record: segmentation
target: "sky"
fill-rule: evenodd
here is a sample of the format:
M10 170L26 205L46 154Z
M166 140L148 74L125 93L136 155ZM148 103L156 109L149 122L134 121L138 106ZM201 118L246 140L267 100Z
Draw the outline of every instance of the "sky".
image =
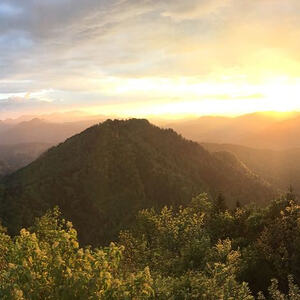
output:
M235 115L257 111L285 111L300 110L300 0L84 0L0 0L0 118L36 113L75 110L81 110L89 113L124 116L162 116L169 117L188 115Z

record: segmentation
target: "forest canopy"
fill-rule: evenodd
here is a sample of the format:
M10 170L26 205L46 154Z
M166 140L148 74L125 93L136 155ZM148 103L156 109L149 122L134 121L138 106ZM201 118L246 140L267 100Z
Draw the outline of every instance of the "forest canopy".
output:
M300 257L299 253L300 239L300 207L294 196L290 194L272 202L265 209L251 206L228 209L220 196L213 201L203 194L192 199L187 206L178 208L165 207L159 211L152 209L141 210L137 215L135 228L121 232L118 240L106 247L94 248L80 245L72 223L62 218L58 208L49 211L28 229L22 229L16 237L10 237L2 226L0 236L0 299L232 299L267 299L278 300L286 299L295 300L300 298L299 286L300 282Z

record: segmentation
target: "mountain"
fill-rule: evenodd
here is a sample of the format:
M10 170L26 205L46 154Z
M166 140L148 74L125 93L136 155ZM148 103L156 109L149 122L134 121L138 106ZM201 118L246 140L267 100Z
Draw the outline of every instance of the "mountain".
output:
M32 120L33 119L41 119L48 122L59 123L77 122L82 121L94 120L98 121L107 119L109 117L102 115L92 115L82 111L69 111L61 112L57 111L59 112L53 112L45 114L27 115L22 115L16 118L12 118L6 119L2 121L4 124L11 125L15 125L23 122L27 122ZM1 125L1 120L0 123Z
M0 145L0 177L4 176L15 171L20 168L24 167L33 161L51 146L50 144L32 143L27 144L5 145Z
M300 118L299 113L292 113L283 115L269 112L270 113L255 113L232 118L232 117L207 116L195 119L176 120L170 123L157 119L153 119L153 122L160 125L165 128L172 128L177 132L187 138L198 142L236 144L256 148L277 150L300 147ZM106 116L93 116L80 112L75 112L55 113L42 115L38 117L30 116L23 116L17 119L0 121L0 144L35 143L43 143L56 144L61 142L98 122L105 120Z
M297 148L285 150L278 150L258 149L237 145L230 144L202 143L201 145L209 151L212 152L227 151L232 153L251 170L273 185L286 190L291 184L297 193L300 194L300 148Z
M254 113L252 114L244 115L237 117L221 117L215 116L203 117L196 119L178 121L167 124L167 126L172 128L187 138L200 142L209 143L218 143L235 144L262 149L267 148L275 150L300 147L300 118L298 113L292 113L284 115L273 113Z
M75 122L54 123L37 118L35 118L29 121L25 121L9 127L8 129L0 131L0 145L14 144L27 143L43 143L56 144L62 142L73 135L78 133L95 123L95 120L87 120Z
M49 208L58 205L68 219L72 220L79 232L82 243L96 244L108 242L115 238L120 230L131 224L137 211L143 208L155 207L160 208L165 205L174 205L185 204L191 197L207 191L214 198L221 191L231 207L238 201L245 203L252 201L262 204L271 199L275 193L268 184L262 181L231 154L227 152L210 153L197 143L184 139L171 129L162 129L150 124L147 120L137 119L128 120L109 120L94 126L50 149L30 165L2 179L0 193L1 219L11 233L15 233L23 226L29 225L34 217L42 214Z

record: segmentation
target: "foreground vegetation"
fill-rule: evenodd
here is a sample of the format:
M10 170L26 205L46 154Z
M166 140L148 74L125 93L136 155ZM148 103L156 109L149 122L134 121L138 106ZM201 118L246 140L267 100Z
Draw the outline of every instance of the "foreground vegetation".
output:
M272 203L266 208L245 207L228 210L221 195L214 201L210 201L204 194L193 199L187 207L176 210L166 206L159 213L152 210L144 210L139 213L133 230L121 232L118 243L99 249L88 247L81 248L77 239L77 233L71 223L62 219L57 208L37 220L29 230L22 229L19 235L13 238L6 234L5 229L1 227L0 240L0 299L7 299L235 299L252 299L293 300L300 299L299 285L300 277L300 207L295 199L294 195L290 193L285 197Z

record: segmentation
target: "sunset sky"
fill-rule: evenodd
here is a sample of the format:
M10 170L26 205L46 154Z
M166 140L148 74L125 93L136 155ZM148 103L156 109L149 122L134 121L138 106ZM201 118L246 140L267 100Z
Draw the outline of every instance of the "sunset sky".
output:
M257 111L285 111L300 110L300 0L292 0L113 0L0 0L0 119L23 114L73 110L80 110L95 114L126 116L147 116L151 115L172 116L217 114L234 115Z

